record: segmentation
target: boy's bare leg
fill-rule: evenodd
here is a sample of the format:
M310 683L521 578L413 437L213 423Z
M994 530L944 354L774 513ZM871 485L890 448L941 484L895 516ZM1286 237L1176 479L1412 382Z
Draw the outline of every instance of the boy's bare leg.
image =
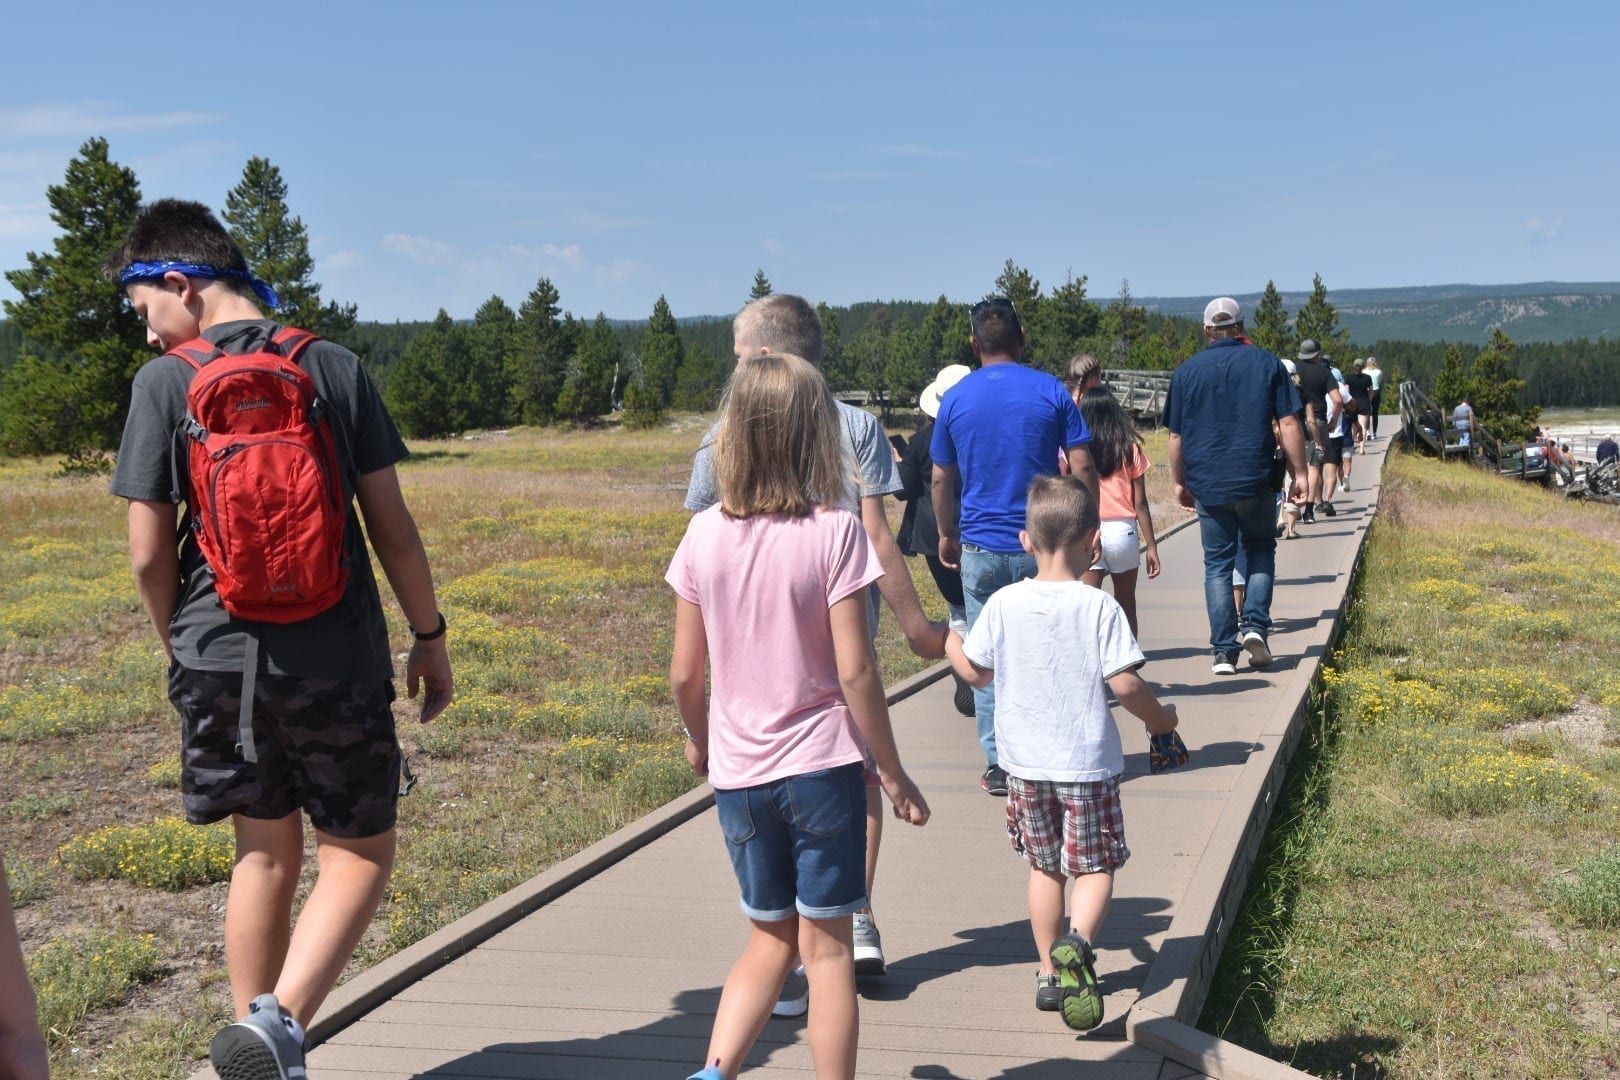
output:
M296 812L278 820L264 820L235 815L236 859L229 886L226 908L225 943L235 1016L246 1016L252 999L276 987L287 955L291 932L291 912L303 858L303 830L301 813Z
M799 944L811 989L807 1037L817 1080L854 1080L859 1022L852 945L852 924L849 918L817 920L800 919Z
M801 919L796 916L782 921L768 923L752 920L749 941L728 975L722 993L704 1065L711 1064L719 1059L721 1072L730 1080L737 1077L744 1059L763 1029L799 947ZM842 919L845 926L845 952L850 965L849 982L853 994L853 964L848 942L850 919ZM809 965L810 954L806 952L806 966L814 987L816 977ZM818 1003L812 995L812 1026Z
M1065 909L1065 895L1068 878L1062 873L1042 870L1032 866L1028 884L1028 900L1032 930L1039 958L1040 973L1044 975L1056 974L1050 955L1052 947L1057 938L1069 930Z
M302 1025L308 1025L335 984L375 914L393 868L396 846L396 831L392 829L375 836L356 839L339 838L316 830L319 871L314 887L301 910L275 990L279 1003Z
M1108 871L1085 874L1077 877L1072 892L1072 926L1087 942L1095 945L1097 935L1106 916L1112 895L1113 875Z

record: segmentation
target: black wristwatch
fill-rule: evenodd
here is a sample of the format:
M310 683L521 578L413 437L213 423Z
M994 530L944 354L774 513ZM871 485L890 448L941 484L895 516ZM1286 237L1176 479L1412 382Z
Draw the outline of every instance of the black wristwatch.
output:
M420 632L411 626L411 631L416 641L421 642L433 641L443 637L447 630L447 622L441 611L438 616L438 623L437 628L429 632Z

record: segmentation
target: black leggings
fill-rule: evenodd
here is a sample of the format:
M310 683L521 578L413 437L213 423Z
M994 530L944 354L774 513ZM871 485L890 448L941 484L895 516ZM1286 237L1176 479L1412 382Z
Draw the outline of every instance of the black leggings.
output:
M1373 437L1377 437L1379 412L1381 399L1381 390L1373 389L1369 395L1370 416L1369 431Z

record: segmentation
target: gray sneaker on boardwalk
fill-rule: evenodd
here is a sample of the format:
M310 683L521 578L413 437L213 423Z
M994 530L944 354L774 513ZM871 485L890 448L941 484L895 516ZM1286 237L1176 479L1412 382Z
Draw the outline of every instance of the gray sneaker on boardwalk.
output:
M883 975L887 970L881 943L881 936L871 915L855 914L853 918L853 956L856 975Z
M306 1073L303 1047L295 1041L284 1020L279 1003L273 994L264 994L253 1000L248 1015L218 1032L211 1041L210 1058L219 1080L304 1080Z
M778 1000L772 1010L772 1017L791 1018L805 1015L808 1010L808 980L804 969L801 964L788 973Z

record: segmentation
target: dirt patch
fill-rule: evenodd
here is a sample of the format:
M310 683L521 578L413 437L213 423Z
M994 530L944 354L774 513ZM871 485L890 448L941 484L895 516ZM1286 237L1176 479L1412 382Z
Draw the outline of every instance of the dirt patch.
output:
M1568 712L1556 718L1530 721L1512 725L1503 730L1506 737L1531 734L1558 734L1584 752L1595 753L1603 749L1610 736L1609 710L1592 702L1580 701Z

